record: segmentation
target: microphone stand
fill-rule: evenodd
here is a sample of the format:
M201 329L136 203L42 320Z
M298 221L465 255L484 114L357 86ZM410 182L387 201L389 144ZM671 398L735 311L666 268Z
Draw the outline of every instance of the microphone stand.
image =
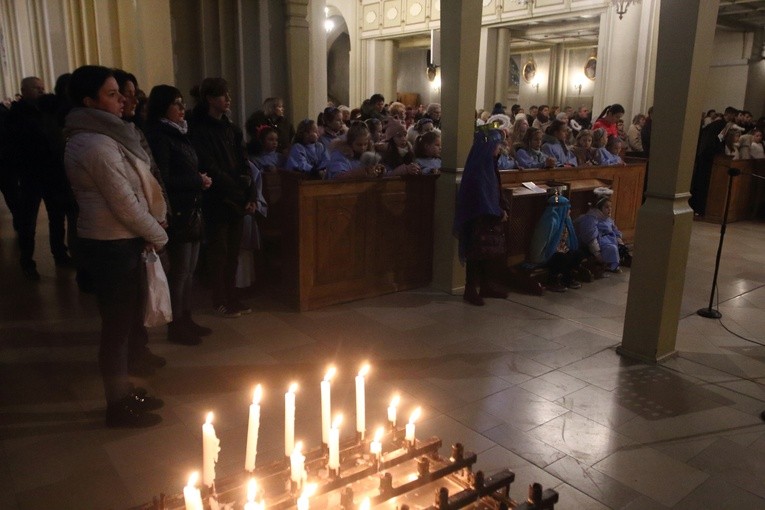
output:
M737 168L729 167L728 170L729 179L727 188L723 219L721 226L719 243L716 258L714 274L708 307L697 310L697 314L703 317L717 319L721 318L722 314L717 310L712 308L715 293L717 289L717 282L720 263L724 239L726 231L732 186L733 178L741 174L741 170Z

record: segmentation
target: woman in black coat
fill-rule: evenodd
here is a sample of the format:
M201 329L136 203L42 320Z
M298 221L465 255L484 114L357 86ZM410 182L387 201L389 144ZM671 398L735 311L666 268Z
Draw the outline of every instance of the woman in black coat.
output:
M190 304L193 274L198 260L202 230L201 200L203 191L212 184L211 178L200 172L197 154L186 134L185 107L181 93L177 88L167 85L158 85L153 88L149 97L146 135L166 188L172 211L172 216L168 230L169 240L167 248L170 259L170 269L168 275L174 320L168 325L168 338L170 342L191 345L199 344L201 335L208 334L212 331L192 321Z

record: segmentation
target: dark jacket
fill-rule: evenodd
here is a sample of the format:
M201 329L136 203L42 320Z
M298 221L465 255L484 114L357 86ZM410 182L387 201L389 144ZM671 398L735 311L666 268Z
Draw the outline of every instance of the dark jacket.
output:
M199 171L208 175L212 180L212 185L204 196L203 209L207 219L220 222L238 221L245 213L244 207L252 198L250 171L246 161L241 130L230 122L226 116L216 119L205 113L195 111L189 120L189 137L199 159Z
M20 100L13 103L7 118L7 163L19 177L22 186L46 188L57 185L61 185L64 181L63 153L60 149L60 144L47 126L48 120L38 105L25 100Z
M169 231L171 241L176 237L180 237L186 240L196 240L201 233L199 229L200 225L191 225L190 222L196 221L194 215L198 213L201 206L202 192L202 179L199 173L199 161L195 150L187 136L174 127L163 123L158 123L146 129L146 137L166 190L172 212ZM196 231L191 233L190 228Z
M251 138L254 138L257 128L262 125L266 125L272 127L277 131L278 137L278 142L277 151L281 153L288 151L295 135L295 130L289 120L283 117L268 117L263 110L258 110L249 117L246 123L246 128Z

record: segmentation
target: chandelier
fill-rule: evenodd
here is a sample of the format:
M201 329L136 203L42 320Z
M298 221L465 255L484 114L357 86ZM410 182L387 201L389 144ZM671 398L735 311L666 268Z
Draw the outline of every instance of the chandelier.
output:
M611 0L610 3L616 8L616 12L619 16L620 21L626 13L628 9L629 5L634 3L636 4L640 3L640 0Z

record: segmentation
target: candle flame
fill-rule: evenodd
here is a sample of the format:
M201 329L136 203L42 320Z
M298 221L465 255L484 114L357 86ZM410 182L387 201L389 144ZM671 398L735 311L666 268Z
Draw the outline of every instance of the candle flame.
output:
M364 377L368 373L370 369L370 365L367 363L365 363L361 368L359 372L358 373L359 376Z
M296 382L292 382L294 383L291 383L288 389L288 392L293 393L295 393L296 392L298 388L298 384Z
M199 477L199 472L196 471L191 473L188 480L187 487L191 488L195 487Z
M257 483L255 478L250 478L248 483L247 490L247 502L254 502L257 494Z
M316 483L312 483L310 484L306 484L301 495L301 497L309 498L311 497L316 493L317 489L317 485Z
M213 419L214 417L214 413L212 412L208 412L206 416L206 424L212 424Z
M259 405L260 401L262 397L262 388L261 384L257 384L254 390L253 399L252 403L255 405Z
M333 378L336 373L336 369L334 366L330 366L332 367L329 367L324 377L324 381L329 381Z
M376 431L374 437L374 441L376 442L380 442L384 434L384 429L383 427L379 427Z
M412 413L410 416L409 423L412 424L418 419L420 418L421 412L421 407L417 407Z
M371 503L369 498L367 496L362 502L359 507L359 510L369 510L371 507Z
M303 446L303 442L301 441L297 441L299 442L296 442L294 447L293 454L298 453L296 454L300 454L302 452Z
M400 395L396 394L397 395L394 395L390 403L390 407L396 408L397 407L398 407L400 400Z
M339 428L342 423L343 419L343 415L341 414L337 414L339 415L336 415L332 423L332 428Z

